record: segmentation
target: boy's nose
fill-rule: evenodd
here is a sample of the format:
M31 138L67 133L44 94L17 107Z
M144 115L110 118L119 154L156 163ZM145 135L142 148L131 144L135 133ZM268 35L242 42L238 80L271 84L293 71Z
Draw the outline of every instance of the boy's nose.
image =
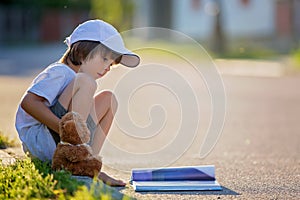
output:
M104 68L104 71L109 71L110 70L110 66L108 66Z

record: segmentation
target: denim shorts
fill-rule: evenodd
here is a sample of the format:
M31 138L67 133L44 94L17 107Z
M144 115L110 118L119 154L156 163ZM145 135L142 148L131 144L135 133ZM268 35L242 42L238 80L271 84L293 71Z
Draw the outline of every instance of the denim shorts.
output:
M50 107L50 109L57 117L61 119L68 111L61 105L59 101L57 101L54 105ZM89 144L93 141L95 132L97 127L96 128L96 124L90 115L89 115L86 122L87 124L87 126L91 134ZM56 144L57 145L60 141L60 139L59 134L52 130L53 129L48 128Z

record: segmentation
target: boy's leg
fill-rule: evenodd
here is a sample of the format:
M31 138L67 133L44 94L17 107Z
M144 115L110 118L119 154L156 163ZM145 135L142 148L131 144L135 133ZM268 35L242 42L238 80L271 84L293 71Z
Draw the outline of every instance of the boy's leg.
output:
M75 78L71 82L65 89L60 96L58 100L63 107L67 110L76 112L80 114L84 120L87 120L89 114L90 114L93 107L94 100L93 99L94 94L97 88L97 85L94 79L93 79L87 75L82 73L78 73Z
M95 154L97 155L99 154L105 140L106 136L107 136L112 124L116 110L117 110L117 101L113 93L109 91L104 91L95 95L94 99L94 103L96 118L97 128L94 136L94 140L92 142L92 148Z
M117 103L116 99L112 93L107 91L98 94L93 97L97 87L96 82L86 75L84 74L78 73L75 78L65 89L61 95L58 100L60 103L66 110L78 112L85 120L87 119L89 114L92 116L93 120L97 123L97 127L92 144L92 148L95 155L98 155L111 126L113 119L115 113L117 108ZM124 186L125 184L123 181L117 180L109 176L103 172L100 172L99 177L104 182L110 185L115 186Z
M90 115L97 126L91 146L95 155L99 154L103 144L111 126L117 107L117 102L115 96L109 91L100 92L94 96L96 88L96 82L93 80L88 80L91 78L84 74L77 74L76 78L68 85L60 96L58 100L61 105L67 110L70 111L78 112L83 118L86 121L89 115Z
M98 125L95 134L94 139L92 142L92 148L95 154L97 155L99 154L110 128L113 121L114 116L117 109L117 101L113 93L109 91L105 91L95 95L94 100L95 105L95 109ZM117 180L109 176L105 173L104 172L100 172L99 176L99 179L112 186L125 186L125 184L122 180Z

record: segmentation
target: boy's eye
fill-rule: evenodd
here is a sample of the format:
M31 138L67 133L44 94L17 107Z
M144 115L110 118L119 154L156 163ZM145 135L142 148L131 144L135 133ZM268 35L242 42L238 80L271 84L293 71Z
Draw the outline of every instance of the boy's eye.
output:
M115 65L115 64L114 60L110 65L111 66Z

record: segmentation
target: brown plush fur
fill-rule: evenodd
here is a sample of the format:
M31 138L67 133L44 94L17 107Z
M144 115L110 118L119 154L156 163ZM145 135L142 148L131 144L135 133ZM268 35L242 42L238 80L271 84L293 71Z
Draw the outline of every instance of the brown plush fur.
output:
M57 170L64 169L70 171L74 175L80 175L93 177L98 175L102 167L102 163L100 157L93 156L91 147L86 144L90 139L90 133L85 122L81 118L79 114L74 112L70 112L63 116L59 126L60 137L62 142L58 144L53 157L52 164L52 169Z

